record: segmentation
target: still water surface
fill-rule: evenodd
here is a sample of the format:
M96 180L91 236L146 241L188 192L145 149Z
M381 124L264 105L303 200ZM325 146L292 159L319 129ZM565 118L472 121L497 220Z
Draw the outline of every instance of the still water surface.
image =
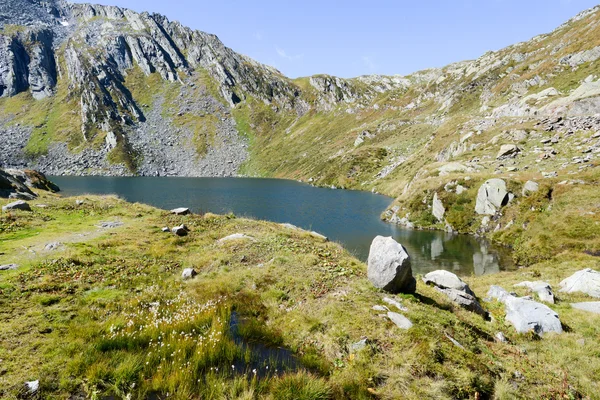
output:
M71 196L85 194L115 194L131 202L139 202L165 209L187 207L196 213L209 212L221 214L232 212L236 215L283 223L287 222L303 228L319 232L338 242L362 260L366 261L371 241L377 235L392 236L406 247L412 259L413 273L425 273L438 269L445 269L461 275L478 275L494 273L509 265L509 258L506 251L470 236L449 234L444 232L407 230L381 221L379 216L391 202L392 198L366 192L319 188L289 180L237 178L120 177L72 177L54 176L50 179L61 188L63 194Z

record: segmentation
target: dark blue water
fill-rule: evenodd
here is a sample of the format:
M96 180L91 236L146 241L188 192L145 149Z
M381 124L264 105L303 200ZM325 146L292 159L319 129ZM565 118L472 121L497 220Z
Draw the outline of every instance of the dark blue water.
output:
M362 260L366 261L371 241L376 235L392 236L406 247L413 261L413 273L425 273L438 269L450 270L460 275L483 274L498 272L502 266L508 266L509 262L506 252L470 236L449 234L445 232L408 230L380 221L380 215L392 201L390 197L364 192L319 188L289 180L241 178L187 178L165 177L70 177L54 176L49 178L60 187L63 195L100 194L115 194L131 202L139 202L165 209L187 207L196 212L210 212L220 214L232 212L236 215L283 223L290 223L305 229L317 231L338 242Z

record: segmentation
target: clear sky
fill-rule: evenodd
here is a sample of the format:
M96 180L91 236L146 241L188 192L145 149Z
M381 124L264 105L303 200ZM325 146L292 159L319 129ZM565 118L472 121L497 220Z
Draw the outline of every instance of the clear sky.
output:
M210 0L96 0L103 4L117 5L139 11L159 12L192 28L215 34L229 47L258 61L275 67L291 78L323 73L344 77L352 77L368 74L404 75L418 70L446 65L453 62L476 58L489 50L497 50L508 45L527 40L536 35L549 32L582 10L595 6L599 0L350 0L343 1L323 0Z

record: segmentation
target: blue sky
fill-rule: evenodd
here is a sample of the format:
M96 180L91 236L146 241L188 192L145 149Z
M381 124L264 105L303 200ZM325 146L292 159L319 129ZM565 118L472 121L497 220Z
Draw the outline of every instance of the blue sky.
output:
M265 0L179 0L175 1L155 0L98 0L103 4L117 5L139 11L159 12L192 28L215 34L229 47L256 60L274 66L291 78L323 73L344 77L352 77L368 74L406 74L426 68L443 66L452 62L476 58L490 50L496 50L514 43L527 40L538 34L549 32L582 10L595 6L599 0L365 0L330 1L326 0L279 1Z

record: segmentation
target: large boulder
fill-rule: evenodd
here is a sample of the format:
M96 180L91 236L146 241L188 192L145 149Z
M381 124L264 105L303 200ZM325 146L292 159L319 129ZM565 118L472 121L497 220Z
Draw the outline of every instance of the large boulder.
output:
M499 286L492 286L488 293L488 297L498 300L505 305L506 318L515 328L520 333L524 333L532 330L539 335L550 332L562 333L562 326L558 314L547 306L529 299L516 297Z
M172 228L172 233L180 237L187 236L187 235L189 232L189 231L188 227L184 224Z
M511 200L511 195L507 190L505 181L501 179L495 178L487 181L481 186L478 192L475 209L476 212L481 215L494 215Z
M561 290L559 291L568 293L581 292L593 297L600 298L600 272L598 272L588 268L577 272L568 278L560 282Z
M415 291L416 287L416 281L412 274L411 261L406 249L392 238L388 237L377 236L373 241L371 245L368 260L368 268L367 272L368 278L375 287L394 293L411 293Z
M444 219L445 210L444 206L442 202L438 197L437 193L435 193L433 198L432 207L432 213L435 218L441 223Z
M442 270L437 270L427 274L422 278L424 283L429 285L433 285L441 289L453 289L461 291L469 294L474 295L469 286L456 275L448 271Z
M506 320L510 322L520 334L532 330L539 335L550 332L562 333L562 326L557 313L545 305L525 298L520 298L513 296L508 296L504 301L506 313Z
M182 275L182 279L185 280L189 280L194 278L197 274L197 272L192 268L187 268L183 270Z
M43 190L51 192L59 192L60 188L55 184L49 180L47 178L44 174L38 171L34 170L27 169L23 170L11 169L6 169L6 173L10 174L22 183L31 188Z
M60 191L59 190L58 186L49 181L42 173L32 170L23 170L10 169L4 170L0 169L0 198L13 198L27 200L33 200L38 196L30 190L33 188L54 192Z
M28 203L22 200L18 200L18 201L13 202L6 205L2 207L2 211L22 210L23 211L32 211Z

